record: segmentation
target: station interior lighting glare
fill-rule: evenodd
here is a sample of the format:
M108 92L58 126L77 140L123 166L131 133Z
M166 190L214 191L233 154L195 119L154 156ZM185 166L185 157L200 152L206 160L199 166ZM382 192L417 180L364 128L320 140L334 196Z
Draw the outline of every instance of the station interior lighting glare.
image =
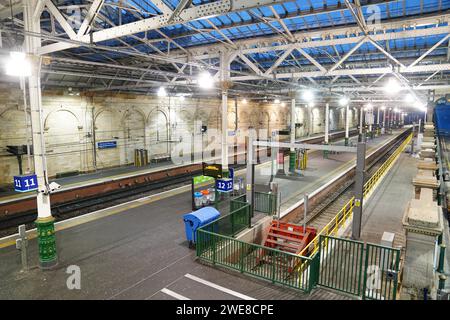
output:
M394 112L397 113L401 111L397 108L394 108Z
M425 105L419 101L416 101L415 105L414 103L414 107L420 111L425 112L427 109Z
M405 97L405 102L408 103L412 103L414 102L414 98L412 94L407 94Z
M184 101L185 99L185 97L183 95L179 97L180 101Z
M279 99L275 99L274 102L276 104L280 104L280 100Z
M314 95L312 91L311 90L307 90L303 92L303 99L308 102L310 102L314 99Z
M381 108L382 111L385 111L386 109L385 105L384 107L383 105Z
M200 88L206 89L210 89L213 87L214 81L213 77L211 76L209 72L205 71L201 73L200 74L198 78L198 84Z
M281 104L282 107L285 107L286 105L285 101L284 103L283 101Z
M158 90L157 96L158 95L160 97L166 97L167 95L167 93L164 87L160 87Z
M31 75L31 67L30 63L26 57L25 53L21 52L10 52L10 57L6 60L5 67L6 71L5 69L7 75L12 76L27 77Z
M344 96L344 97L341 98L339 102L342 107L347 106L349 102L349 99L348 98Z
M242 103L245 105L249 103L248 102L247 99L243 98L245 99L242 99Z
M385 87L385 91L390 95L392 95L398 93L402 88L398 81L396 79L392 78L386 83Z

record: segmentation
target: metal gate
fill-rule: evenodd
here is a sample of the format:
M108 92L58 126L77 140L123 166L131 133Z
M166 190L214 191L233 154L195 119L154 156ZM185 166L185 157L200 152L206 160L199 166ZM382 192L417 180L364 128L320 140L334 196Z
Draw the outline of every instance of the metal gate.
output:
M396 300L396 295L400 256L400 250L372 244L366 245L362 242L328 236L320 236L320 261L318 285L363 298L363 299L382 300Z

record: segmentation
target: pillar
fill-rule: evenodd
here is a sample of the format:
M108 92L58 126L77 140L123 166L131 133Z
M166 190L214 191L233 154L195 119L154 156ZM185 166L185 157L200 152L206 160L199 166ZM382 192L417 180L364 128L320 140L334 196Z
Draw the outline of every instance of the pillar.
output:
M360 142L357 146L357 160L355 176L355 185L354 189L355 199L353 215L352 228L352 240L359 240L361 235L362 218L363 210L364 187L365 181L365 167L366 147L366 143Z
M349 108L349 104L346 105L345 120L345 145L348 146L349 140L349 125L350 119Z
M364 113L364 109L361 105L360 110L360 120L359 118L360 122L359 135L359 142L362 142L363 136L363 123Z
M290 141L291 143L295 143L295 130L296 132L295 125L296 121L295 106L296 101L294 97L291 100L291 122ZM295 148L291 148L290 151L289 160L289 171L291 172L295 172L295 162L296 155Z
M31 115L32 137L34 153L34 167L37 178L38 185L37 202L37 210L38 216L36 222L38 239L39 255L39 264L42 269L54 267L57 263L56 241L54 227L54 219L51 214L50 197L47 182L48 181L45 151L42 104L40 78L40 58L37 54L37 50L41 45L41 41L39 37L35 37L25 34L25 49L30 61L32 70L29 79L29 99ZM34 8L38 7L37 0L24 0L24 30L40 34L40 15L36 18L33 17Z
M329 103L326 103L325 110L325 135L324 139L326 145L327 144L329 143Z
M221 57L220 66L221 70L222 90L221 113L222 121L221 128L222 126L221 153L221 160L223 173L224 177L228 177L228 91L230 72L229 68L230 62L228 53L224 52L221 52Z

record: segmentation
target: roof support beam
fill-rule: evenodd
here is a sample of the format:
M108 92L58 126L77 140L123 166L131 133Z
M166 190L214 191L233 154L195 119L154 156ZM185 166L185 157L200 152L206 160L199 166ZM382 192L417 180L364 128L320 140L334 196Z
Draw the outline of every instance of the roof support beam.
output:
M45 4L51 14L53 15L60 25L64 30L66 32L70 39L76 39L77 37L76 33L75 33L70 25L64 17L59 10L53 3L51 0L45 0Z
M89 28L90 28L92 23L98 14L104 2L104 0L94 0L89 9L77 34L78 37L82 36L86 33L89 32Z
M445 37L438 42L420 57L416 60L410 65L407 67L413 67L416 65L425 58L433 51L450 38L450 34L447 34Z

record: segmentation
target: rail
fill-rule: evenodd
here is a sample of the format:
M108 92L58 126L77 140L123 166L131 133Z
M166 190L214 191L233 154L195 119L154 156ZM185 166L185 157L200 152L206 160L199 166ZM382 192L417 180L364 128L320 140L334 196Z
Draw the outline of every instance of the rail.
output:
M319 250L321 236L336 236L343 225L352 217L355 197L352 197L328 224L318 232L316 236L299 254L299 256L303 256L314 257ZM376 188L386 174L390 169L411 140L412 138L412 132L405 140L383 164L364 185L364 199L367 199ZM310 266L307 260L303 264L297 267L299 274L302 274Z

